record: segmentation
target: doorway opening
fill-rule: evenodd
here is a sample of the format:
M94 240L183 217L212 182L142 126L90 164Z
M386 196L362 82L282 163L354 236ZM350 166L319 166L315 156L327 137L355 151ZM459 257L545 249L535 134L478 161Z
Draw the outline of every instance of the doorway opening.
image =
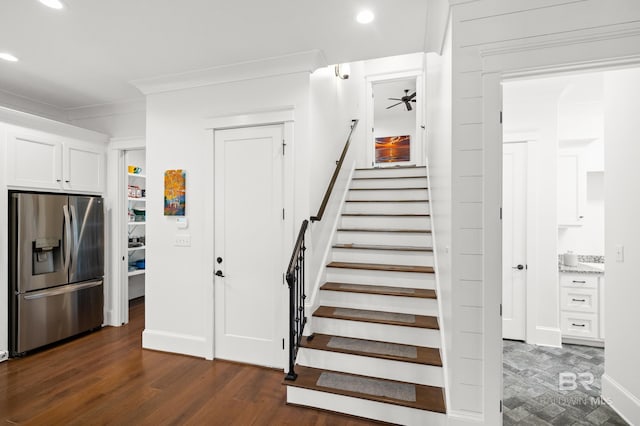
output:
M399 166L424 165L423 126L421 125L423 114L423 93L422 76L418 73L406 73L367 77L367 85L369 105L368 110L368 119L370 132L367 141L367 161L373 167L390 167Z
M604 324L605 232L604 158L607 132L605 132L607 71L552 75L541 78L503 81L503 169L502 288L504 424L517 424L525 419L530 422L573 423L594 416L602 416L606 421L626 423L601 399L600 377L604 374L605 342Z

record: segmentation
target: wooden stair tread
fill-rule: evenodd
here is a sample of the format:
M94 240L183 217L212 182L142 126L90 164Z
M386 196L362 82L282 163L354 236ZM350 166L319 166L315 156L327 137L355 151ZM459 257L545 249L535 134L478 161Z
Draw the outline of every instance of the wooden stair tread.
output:
M344 249L376 250L399 251L410 251L429 252L433 252L433 247L403 246L381 245L352 244L354 243L342 243L340 244L336 244L332 246L333 248Z
M368 377L345 373L337 372L296 365L296 372L298 376L295 381L283 381L285 385L341 395L385 403L414 408L422 410L440 413L446 413L446 408L443 388L438 387L414 384L416 393L416 401L408 401L382 396L378 396L354 391L344 390L320 386L316 385L322 372L336 373L357 378ZM384 379L372 378L384 382L404 384L400 382Z
M419 346L391 343L395 346L410 348L415 350L416 354L415 358L403 356L368 352L350 349L346 349L329 346L331 339L339 336L335 336L323 334L314 334L311 339L307 338L303 338L301 342L301 347L312 349L363 356L392 360L441 367L442 363L439 349ZM388 342L382 342L364 339L348 338L355 341L385 344Z
M431 214L407 214L401 213L403 214L393 213L342 213L342 216L353 217L429 217Z
M418 233L431 234L432 232L431 230L409 229L400 229L378 228L340 228L336 231L349 232L375 232L398 233Z
M426 190L429 188L425 187L421 187L403 188L399 187L397 188L351 188L348 190L353 191L398 191L417 190Z
M356 168L355 170L363 171L370 170L388 170L409 169L426 169L426 166L418 166L410 165L408 166L400 166L384 167L364 168Z
M327 282L321 286L320 290L335 291L380 295L397 296L430 299L435 299L437 298L435 290L429 289L422 289L398 287L393 287L377 285L369 285L345 283Z
M351 262L334 262L327 263L327 267L346 269L372 270L377 271L407 272L418 273L434 273L434 268L430 266L397 265L385 264L375 264Z
M319 306L313 314L314 317L330 318L335 319L365 322L428 329L439 330L439 325L436 317L430 316L397 313L346 308L341 308L325 306ZM382 317L397 317L395 318L380 318Z
M382 202L391 203L422 203L429 202L429 200L427 199L421 199L419 200L345 200L345 202L350 203L378 203Z

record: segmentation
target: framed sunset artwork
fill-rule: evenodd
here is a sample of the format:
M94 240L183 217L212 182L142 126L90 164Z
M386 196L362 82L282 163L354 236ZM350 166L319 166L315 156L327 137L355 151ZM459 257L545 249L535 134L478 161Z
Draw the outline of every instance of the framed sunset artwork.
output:
M402 136L397 136L375 137L375 162L378 163L406 162L410 161L410 135L400 135Z

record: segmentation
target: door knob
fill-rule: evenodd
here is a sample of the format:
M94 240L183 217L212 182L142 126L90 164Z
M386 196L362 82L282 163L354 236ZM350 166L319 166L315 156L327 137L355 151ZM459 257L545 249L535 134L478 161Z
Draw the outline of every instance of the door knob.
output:
M217 270L215 273L216 276L221 277L225 277L225 276L221 270Z
M512 267L512 269L516 269L520 270L524 269L524 266L521 264L518 265L514 267Z
M217 261L218 264L222 263L223 260L222 257L217 257L216 261Z

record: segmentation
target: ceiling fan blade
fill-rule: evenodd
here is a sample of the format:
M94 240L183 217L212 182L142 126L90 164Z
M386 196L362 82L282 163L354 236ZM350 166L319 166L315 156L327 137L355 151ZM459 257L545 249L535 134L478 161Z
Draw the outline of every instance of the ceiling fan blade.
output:
M407 110L408 111L412 111L412 109L411 105L408 101L406 102L405 103Z
M403 103L404 102L399 102L386 108L387 109L393 108L394 107Z
M403 100L399 98L388 98L388 100L392 100L401 101Z
M411 95L409 95L408 99L412 99L416 97L416 92L415 92Z

